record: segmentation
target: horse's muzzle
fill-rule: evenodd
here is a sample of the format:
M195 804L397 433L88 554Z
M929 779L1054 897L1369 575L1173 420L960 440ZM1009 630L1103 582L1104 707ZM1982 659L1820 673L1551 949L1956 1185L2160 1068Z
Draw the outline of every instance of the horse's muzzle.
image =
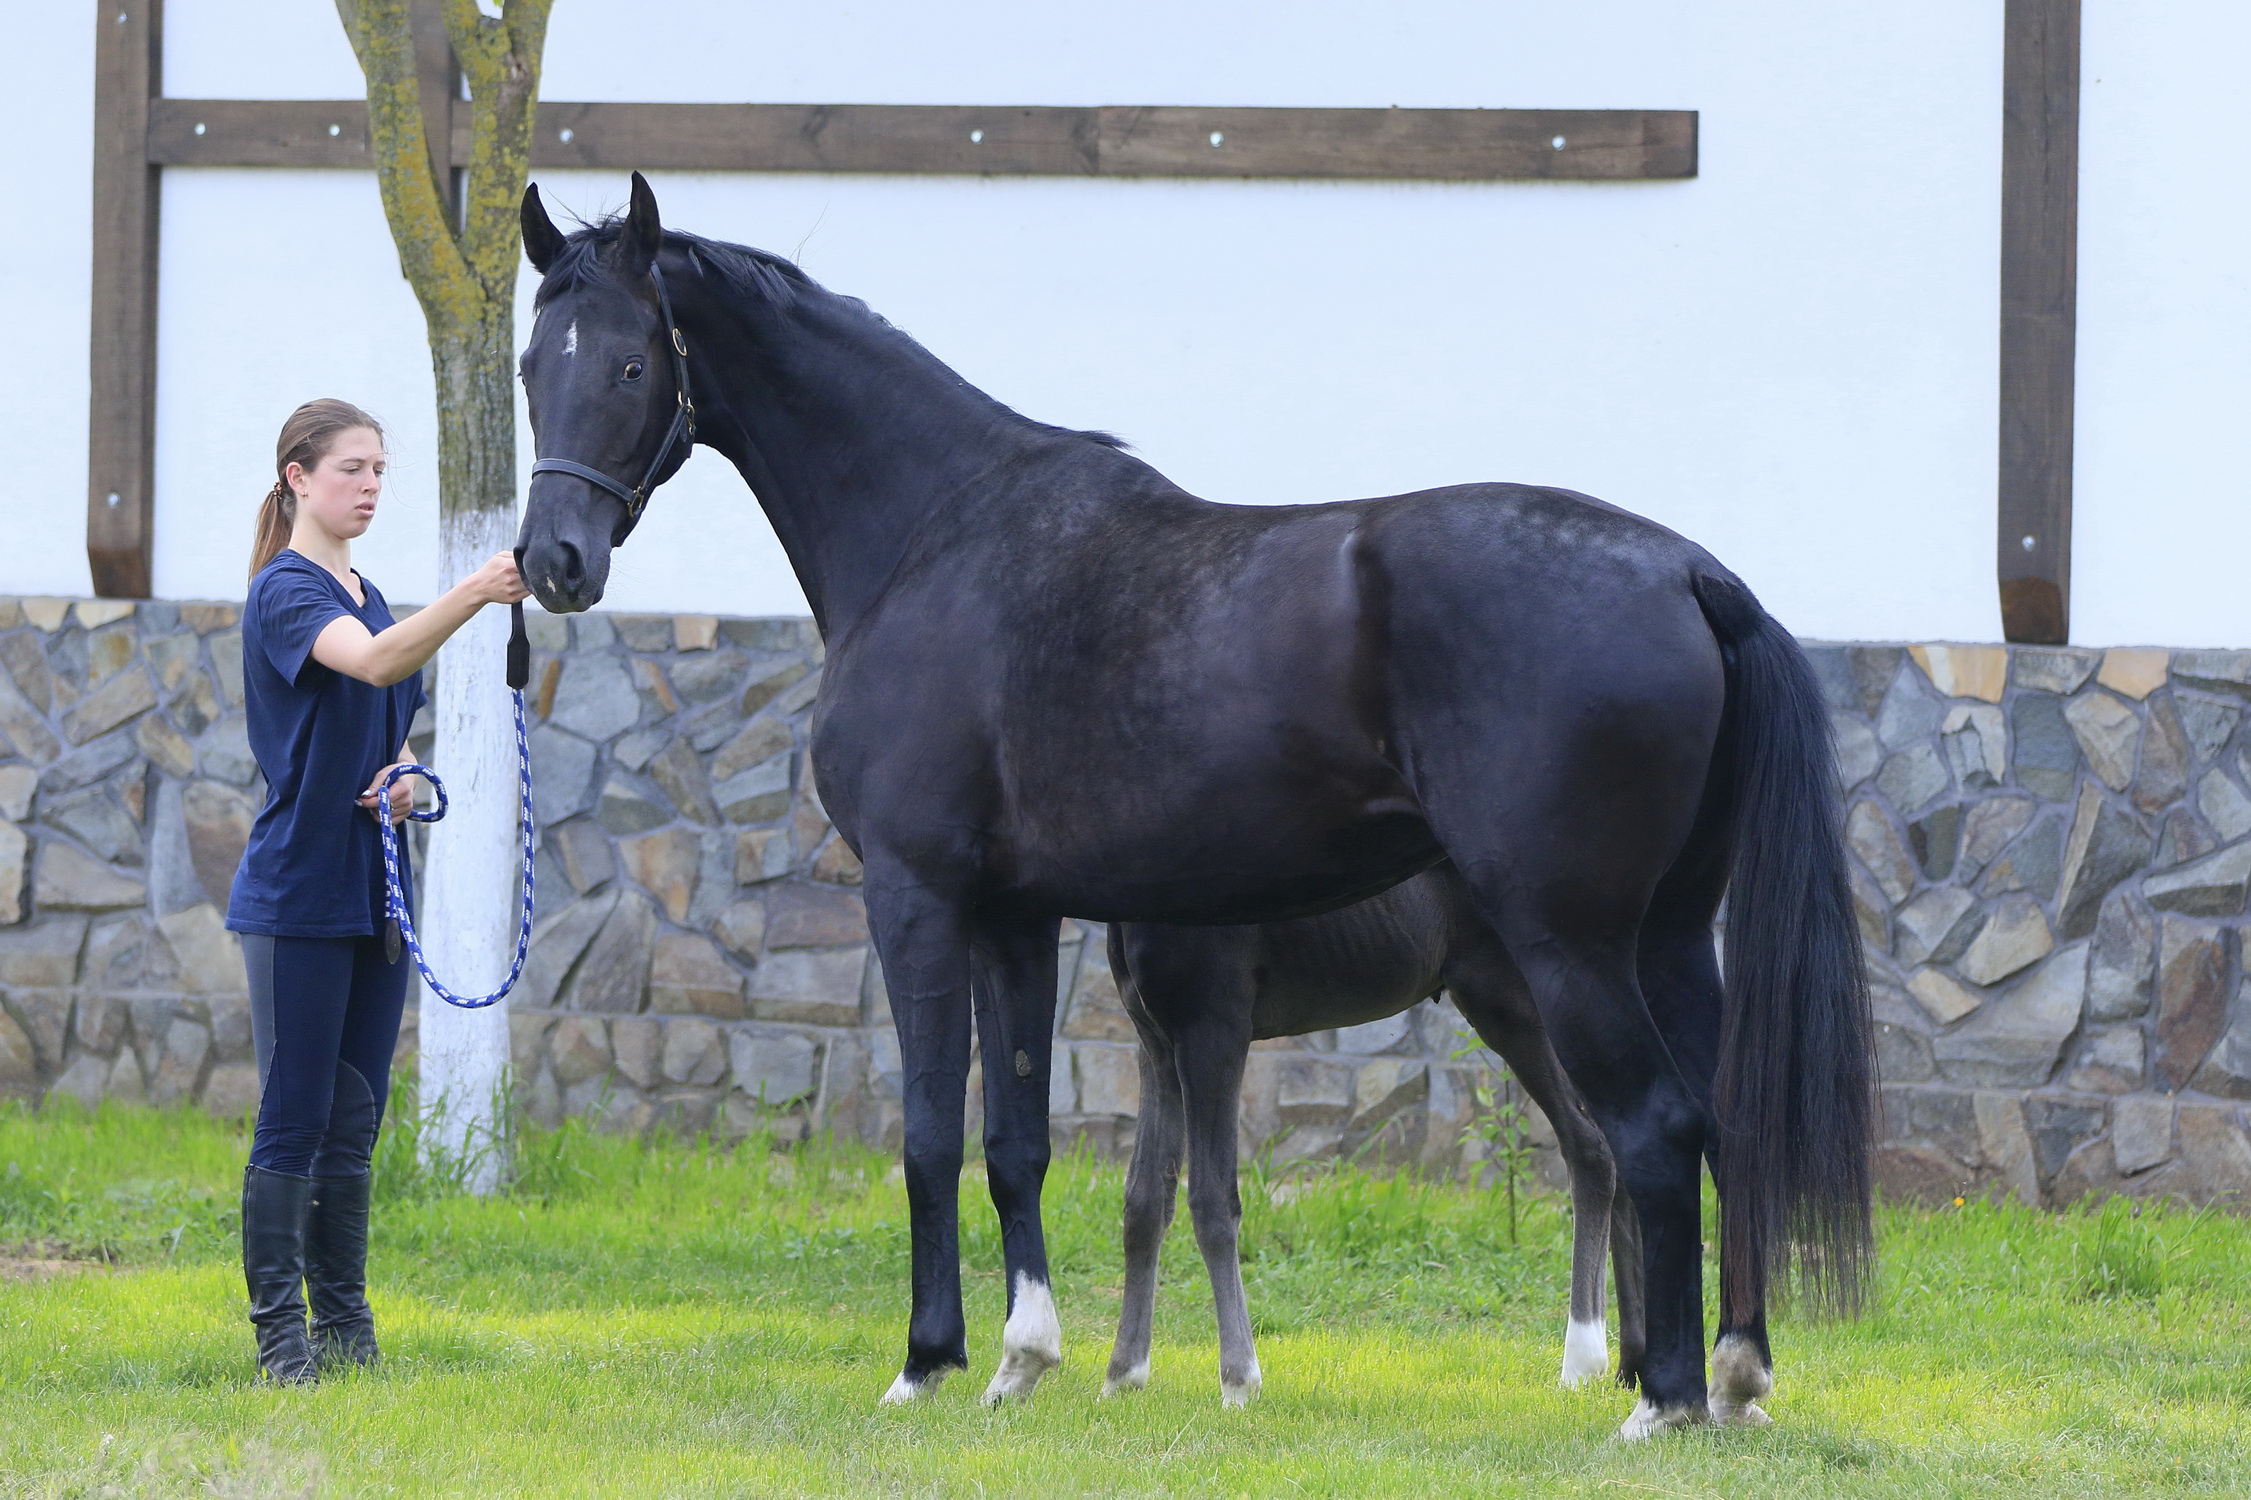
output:
M604 597L610 558L606 537L588 543L572 538L550 534L527 536L519 549L520 567L524 582L545 610L558 614L581 612L594 606ZM532 531L532 517L527 515L525 531Z

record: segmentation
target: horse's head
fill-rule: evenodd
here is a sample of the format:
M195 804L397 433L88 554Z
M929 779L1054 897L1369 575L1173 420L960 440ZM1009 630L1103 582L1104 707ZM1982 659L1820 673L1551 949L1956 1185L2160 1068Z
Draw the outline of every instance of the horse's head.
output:
M654 488L678 470L692 447L695 423L684 352L656 264L663 235L654 194L639 173L633 174L630 210L613 231L587 229L567 238L552 224L535 186L527 186L520 210L527 257L544 276L531 338L519 362L537 453L518 542L523 579L546 610L559 613L587 610L602 599L613 548L624 541Z

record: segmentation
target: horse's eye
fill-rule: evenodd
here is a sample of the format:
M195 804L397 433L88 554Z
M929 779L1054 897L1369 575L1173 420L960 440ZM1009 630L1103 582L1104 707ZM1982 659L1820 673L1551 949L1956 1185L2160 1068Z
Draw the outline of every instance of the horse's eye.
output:
M627 360L623 370L623 378L628 381L635 381L641 378L644 369L643 362L638 358Z

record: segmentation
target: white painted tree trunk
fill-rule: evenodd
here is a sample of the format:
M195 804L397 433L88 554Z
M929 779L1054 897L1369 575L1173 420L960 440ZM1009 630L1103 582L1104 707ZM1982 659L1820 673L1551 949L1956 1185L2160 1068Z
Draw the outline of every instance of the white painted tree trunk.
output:
M432 826L422 890L420 935L430 967L457 994L476 997L499 987L512 959L521 909L518 756L504 663L510 612L488 605L440 651L434 700L435 768L445 780L450 804L447 817ZM490 1192L504 1180L510 1030L507 1000L477 1011L449 1006L423 983L419 1009L419 1097L428 1127L425 1150L474 1163L467 1185L477 1193ZM441 524L441 590L514 543L513 512L484 509L447 517Z

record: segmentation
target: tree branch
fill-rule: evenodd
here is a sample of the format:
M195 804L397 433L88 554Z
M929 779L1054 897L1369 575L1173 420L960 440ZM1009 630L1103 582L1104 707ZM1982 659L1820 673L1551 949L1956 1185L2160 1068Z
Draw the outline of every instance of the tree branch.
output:
M459 52L465 38L478 49L474 57L461 53L471 96L471 145L462 218L461 249L469 267L490 298L511 299L520 253L519 201L526 178L538 96L544 35L553 0L507 0L501 21L482 16L473 0L445 0L447 21Z
M537 59L543 57L544 37L552 7L552 0L510 0L504 6L502 20L510 35L512 49L520 55Z
M479 320L486 292L448 227L441 193L433 178L424 130L409 10L405 0L336 0L338 11L366 79L370 137L382 202L404 274L431 320L465 327Z
M483 15L474 0L443 0L444 22L452 44L466 74L474 80L480 69L488 74L497 69L508 45L502 22Z

